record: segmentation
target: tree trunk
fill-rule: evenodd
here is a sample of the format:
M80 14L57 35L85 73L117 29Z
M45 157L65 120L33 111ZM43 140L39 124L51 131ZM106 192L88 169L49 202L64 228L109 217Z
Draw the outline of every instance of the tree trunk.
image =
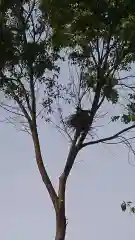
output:
M42 178L43 182L45 185L47 189L53 204L55 211L57 211L58 207L58 198L54 188L50 179L47 172L43 162L42 155L41 153L39 140L38 135L37 128L35 127L33 131L33 129L31 130L33 139L34 146L36 158L37 165Z
M62 174L59 179L59 184L58 197L54 189L44 166L40 148L40 146L37 129L36 127L31 130L33 139L35 152L37 164L43 181L48 191L54 206L56 215L56 233L55 240L65 240L66 230L66 226L65 207L65 191L66 181L65 174Z
M62 174L59 179L59 185L58 194L56 193L54 188L48 175L46 169L44 165L40 148L40 144L37 130L36 123L33 128L32 126L31 128L32 136L33 140L36 158L37 164L43 181L47 189L54 206L56 217L56 231L55 240L65 240L66 230L67 222L66 224L65 205L65 192L67 179L74 162L76 155L77 157L78 150L75 145L77 139L76 137L74 143L71 147L71 150L70 150L66 165Z
M65 207L65 194L66 180L64 175L63 173L59 179L59 183L58 200L58 207L56 213L56 235L55 240L65 240L66 230L66 224Z
M65 240L66 230L66 218L61 212L58 212L57 216L56 214L56 235L55 240Z

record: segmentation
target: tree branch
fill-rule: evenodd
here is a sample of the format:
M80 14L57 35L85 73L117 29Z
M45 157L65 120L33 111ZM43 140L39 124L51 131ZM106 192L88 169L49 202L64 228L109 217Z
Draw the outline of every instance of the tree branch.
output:
M33 77L32 66L30 68L30 87L31 93L32 107L32 119L35 123L36 125L36 105L35 92L34 81Z
M133 125L126 128L122 130L111 136L104 138L99 139L94 141L90 141L85 143L80 146L80 150L81 149L89 145L93 145L96 144L101 143L112 140L117 138L122 134L134 128L135 128L135 124L133 124Z
M38 135L37 128L33 128L35 129L31 129L33 140L35 152L36 158L37 163L39 171L41 175L43 182L45 185L47 189L51 199L56 212L57 212L58 208L58 198L54 188L50 179L47 172L43 162L40 146L39 139Z
M67 179L70 172L72 168L76 157L78 152L78 147L77 149L76 144L78 137L78 135L76 131L74 138L74 141L73 139L72 143L69 153L66 163L64 170L63 174L64 172L65 183Z
M32 102L31 111L32 119L35 123L36 125L36 107L35 92L34 86L33 71L33 62L31 61L32 62L28 63L29 68L30 82L30 84L31 98ZM23 28L23 31L24 41L26 45L28 44L27 39L26 33L25 30L26 23L25 22L23 15L24 8L22 6L22 11L20 15ZM35 1L33 1L33 4L28 16L28 20L30 18L35 5Z
M17 103L19 106L24 115L28 122L31 127L31 119L28 113L23 104L17 95L13 92L12 91L13 98Z
M102 101L100 105L99 102L100 96L102 85L102 81L99 80L101 80L99 76L98 75L98 80L95 94L91 109L90 111L91 117L89 126L91 126L93 122L94 117L99 107L100 107L102 103ZM78 145L79 150L80 148L80 147L83 143L83 142L85 139L88 133L89 129L89 128L84 132L83 132L79 140Z
M27 91L24 86L21 80L18 78L17 80L20 84L23 90L25 97L28 108L28 109L31 115L32 110L30 104L29 97L27 93Z

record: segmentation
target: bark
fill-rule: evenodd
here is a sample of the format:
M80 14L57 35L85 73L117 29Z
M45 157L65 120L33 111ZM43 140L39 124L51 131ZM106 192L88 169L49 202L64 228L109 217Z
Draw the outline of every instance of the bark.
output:
M65 216L61 216L61 214L57 216L56 217L56 235L55 240L65 240L66 230L66 220Z
M66 223L65 206L65 196L66 184L69 174L70 173L74 163L76 157L78 152L78 150L76 147L77 137L77 133L76 133L70 149L69 153L65 166L64 170L62 174L59 179L59 183L58 198L58 207L56 213L56 235L55 240L65 240L66 230Z
M65 207L65 195L66 181L64 173L63 173L59 179L59 183L58 200L58 208L56 212L56 235L55 240L63 240L65 239L66 231L66 224Z
M65 208L65 189L66 181L64 175L61 176L59 180L59 186L58 197L54 189L49 177L47 173L43 162L41 153L39 140L37 130L35 127L33 130L32 128L32 134L34 145L35 152L36 158L37 163L39 171L41 175L43 181L48 191L54 207L56 216L56 233L55 240L65 240L66 230L66 225Z
M66 230L66 225L65 206L65 193L66 179L63 173L59 179L59 187L58 194L56 194L56 193L51 182L44 165L41 152L40 147L39 139L37 129L36 127L31 128L31 129L35 152L37 165L43 181L47 189L54 206L56 217L56 231L55 240L65 240Z
M55 211L57 211L58 207L58 198L54 188L49 177L43 162L40 146L38 134L36 126L35 128L33 128L31 132L32 132L32 136L33 140L35 153L36 157L36 160L39 171L42 178L43 182L45 185L47 189L53 204Z
M76 136L71 146L64 170L62 174L59 179L59 185L58 194L56 194L55 190L48 175L45 167L43 161L41 152L39 139L36 125L36 121L35 124L31 125L31 129L34 146L36 158L37 165L43 181L47 189L54 206L56 217L56 231L55 240L65 240L66 230L66 224L65 203L65 192L67 179L72 168L76 157L78 152L78 150L75 145L77 140L77 138Z

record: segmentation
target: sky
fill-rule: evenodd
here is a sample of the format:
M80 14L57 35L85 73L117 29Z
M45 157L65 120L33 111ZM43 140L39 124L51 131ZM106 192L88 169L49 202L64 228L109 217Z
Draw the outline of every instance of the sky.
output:
M123 145L115 145L111 146L105 145L97 145L93 146L89 146L80 153L77 158L73 169L68 180L66 196L66 211L68 222L66 240L80 240L84 239L101 240L114 240L120 239L125 240L129 239L134 240L135 232L135 215L121 212L120 204L124 200L131 200L135 203L135 167L128 164L128 149ZM41 239L54 240L55 236L55 215L52 205L45 187L41 180L36 164L32 140L28 134L19 131L10 124L0 123L0 134L1 138L0 145L0 239L5 240L34 240ZM67 140L52 126L41 123L39 129L42 151L44 162L53 183L57 189L58 179L63 168L69 148ZM103 128L102 134L108 135L124 127L120 124L114 125L113 129ZM63 68L61 78L67 75L66 69ZM4 117L4 112L0 109L0 115Z

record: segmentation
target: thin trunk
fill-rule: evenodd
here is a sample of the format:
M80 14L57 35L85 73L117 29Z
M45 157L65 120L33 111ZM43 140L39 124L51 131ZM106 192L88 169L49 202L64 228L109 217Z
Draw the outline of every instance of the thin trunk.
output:
M56 212L56 235L55 240L65 240L66 230L66 224L65 207L65 194L66 180L64 174L62 174L59 180L59 184L58 199L59 197L58 203L59 201L58 205L58 208Z
M70 172L72 168L76 157L78 152L78 150L75 145L77 140L77 134L76 134L73 142L70 149L69 153L64 170L63 174L60 176L59 181L58 199L58 207L56 213L56 235L55 240L65 240L66 230L66 223L65 206L65 195L66 183Z
M65 240L66 230L66 219L64 215L63 217L61 216L62 217L57 216L56 217L56 235L55 240Z
M64 170L63 174L60 176L59 181L59 185L58 194L56 194L55 190L51 182L44 165L41 153L39 139L37 130L36 123L32 126L31 124L31 129L34 146L37 164L43 181L48 191L54 207L56 216L56 231L55 240L65 240L66 230L66 224L65 203L65 192L67 179L71 170L76 157L78 152L78 150L75 145L77 140L76 136L75 139L71 147Z
M34 129L30 129L32 130L32 134L34 145L35 152L37 164L43 181L48 191L54 206L55 211L56 215L56 233L55 240L65 240L66 230L66 226L65 207L65 189L66 181L64 176L62 175L59 180L59 187L58 196L57 196L44 166L41 153L39 140L37 130L35 127Z
M31 129L32 135L34 146L36 158L37 165L42 178L43 182L45 185L47 189L53 204L55 211L56 211L58 207L57 208L58 204L58 198L54 188L49 177L43 162L40 146L38 134L36 126L34 129Z

